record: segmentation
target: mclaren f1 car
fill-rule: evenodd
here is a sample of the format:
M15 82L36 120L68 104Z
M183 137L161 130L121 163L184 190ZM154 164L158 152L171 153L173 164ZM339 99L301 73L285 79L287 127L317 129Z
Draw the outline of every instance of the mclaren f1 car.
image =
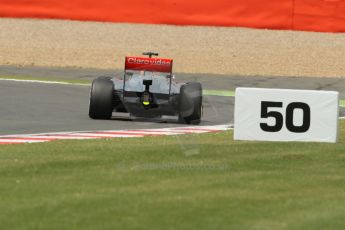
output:
M173 61L172 59L153 57L151 56L158 56L158 53L151 52L147 52L142 54L149 57L141 57L127 56L125 59L125 67L123 77L99 77L93 80L90 93L89 112L89 117L93 119L111 119L113 112L128 113L133 116L153 118L154 117L160 117L164 115L173 116L177 116L180 122L190 124L200 124L202 113L202 102L203 96L201 83L195 82L181 83L175 81L172 71Z

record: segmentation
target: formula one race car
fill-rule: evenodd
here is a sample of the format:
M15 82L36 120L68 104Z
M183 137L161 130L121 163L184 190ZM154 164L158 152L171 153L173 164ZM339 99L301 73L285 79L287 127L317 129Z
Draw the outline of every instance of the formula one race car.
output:
M172 69L173 59L153 58L151 56L158 56L158 53L148 52L142 54L150 57L125 57L125 69L123 78L99 77L93 81L90 94L89 113L89 117L93 119L110 119L112 116L112 112L123 112L138 117L146 117L150 118L159 117L163 115L178 116L180 122L190 124L199 124L202 116L202 88L201 84L196 82L184 83L178 83L173 80Z

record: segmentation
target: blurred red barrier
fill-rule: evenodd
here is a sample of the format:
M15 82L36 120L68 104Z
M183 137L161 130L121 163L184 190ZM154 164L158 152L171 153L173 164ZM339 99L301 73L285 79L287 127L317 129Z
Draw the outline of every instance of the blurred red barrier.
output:
M345 0L295 0L293 27L293 29L300 30L318 31L327 32L345 32Z
M290 29L324 31L345 31L345 17L342 13L345 8L345 0L268 0L264 1L256 0L216 0L212 1L204 0L161 0L157 1L153 0L100 0L96 1L92 0L0 0L0 17L25 17L48 18L118 22L186 25L238 26L243 27L265 28L276 29Z

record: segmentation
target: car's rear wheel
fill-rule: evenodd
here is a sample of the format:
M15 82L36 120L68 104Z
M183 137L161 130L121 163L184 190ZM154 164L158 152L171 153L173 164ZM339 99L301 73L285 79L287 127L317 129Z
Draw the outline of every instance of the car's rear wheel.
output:
M110 119L112 115L113 107L113 97L114 85L110 77L99 77L92 82L92 85L90 94L89 113L89 117L93 119Z
M180 107L179 120L181 123L192 124L199 124L201 120L202 112L202 87L200 83L194 82L192 83L188 83L182 86L180 90L180 104L179 102Z

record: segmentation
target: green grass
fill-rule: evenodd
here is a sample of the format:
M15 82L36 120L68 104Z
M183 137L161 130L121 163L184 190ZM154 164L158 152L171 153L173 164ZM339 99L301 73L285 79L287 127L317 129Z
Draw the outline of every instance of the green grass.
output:
M232 142L232 132L195 135L80 141L58 141L47 143L4 146L0 146L0 229L345 229L345 121L342 120L340 137L338 144L312 143Z

